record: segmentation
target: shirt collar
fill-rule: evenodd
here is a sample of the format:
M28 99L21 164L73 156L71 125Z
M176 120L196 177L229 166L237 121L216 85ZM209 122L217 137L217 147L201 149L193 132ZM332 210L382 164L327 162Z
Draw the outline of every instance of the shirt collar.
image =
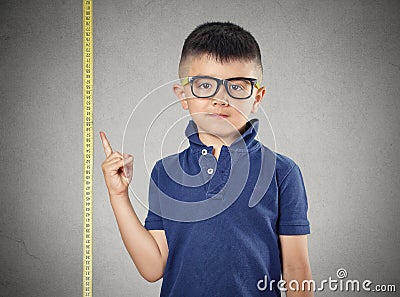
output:
M255 138L257 134L259 126L259 119L255 118L246 122L246 128L244 132L228 147L229 151L244 152L249 151L255 149L259 146L259 142ZM199 139L197 126L195 122L191 119L186 127L185 134L189 141L190 147L193 150L200 150L208 147Z

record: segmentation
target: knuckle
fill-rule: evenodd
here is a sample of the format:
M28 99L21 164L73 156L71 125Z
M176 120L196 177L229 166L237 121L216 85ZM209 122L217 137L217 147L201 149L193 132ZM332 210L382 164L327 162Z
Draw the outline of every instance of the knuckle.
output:
M111 154L111 155L115 157L118 156L118 157L122 157L121 153L117 151L116 151Z

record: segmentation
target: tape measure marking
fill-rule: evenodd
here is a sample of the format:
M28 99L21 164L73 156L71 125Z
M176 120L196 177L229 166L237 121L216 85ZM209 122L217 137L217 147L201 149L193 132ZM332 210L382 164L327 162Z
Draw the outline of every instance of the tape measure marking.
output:
M93 174L93 23L92 0L83 0L83 162L83 226L83 252L82 265L83 271L82 278L83 286L82 297L92 297L92 279L93 275L92 270L92 239L93 223Z

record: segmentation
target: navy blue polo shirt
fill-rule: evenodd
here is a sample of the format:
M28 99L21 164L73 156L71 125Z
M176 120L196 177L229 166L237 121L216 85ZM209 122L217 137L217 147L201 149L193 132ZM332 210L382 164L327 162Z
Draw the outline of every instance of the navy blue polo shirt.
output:
M245 131L229 146L222 146L218 160L212 154L213 146L207 146L199 139L195 122L190 120L185 132L190 144L185 150L158 160L152 169L149 187L149 209L144 225L147 230L161 229L165 230L169 251L163 278L160 296L192 296L281 296L276 283L281 279L281 260L279 235L297 235L310 233L310 226L307 216L308 206L306 193L301 171L295 162L288 157L272 151L256 139L259 123L258 118L247 121Z

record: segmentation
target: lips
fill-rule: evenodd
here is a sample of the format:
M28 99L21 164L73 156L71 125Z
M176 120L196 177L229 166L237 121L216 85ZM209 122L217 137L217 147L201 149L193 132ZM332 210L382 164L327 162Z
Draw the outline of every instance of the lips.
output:
M221 113L211 113L210 115L217 118L224 118L228 117L228 115Z

